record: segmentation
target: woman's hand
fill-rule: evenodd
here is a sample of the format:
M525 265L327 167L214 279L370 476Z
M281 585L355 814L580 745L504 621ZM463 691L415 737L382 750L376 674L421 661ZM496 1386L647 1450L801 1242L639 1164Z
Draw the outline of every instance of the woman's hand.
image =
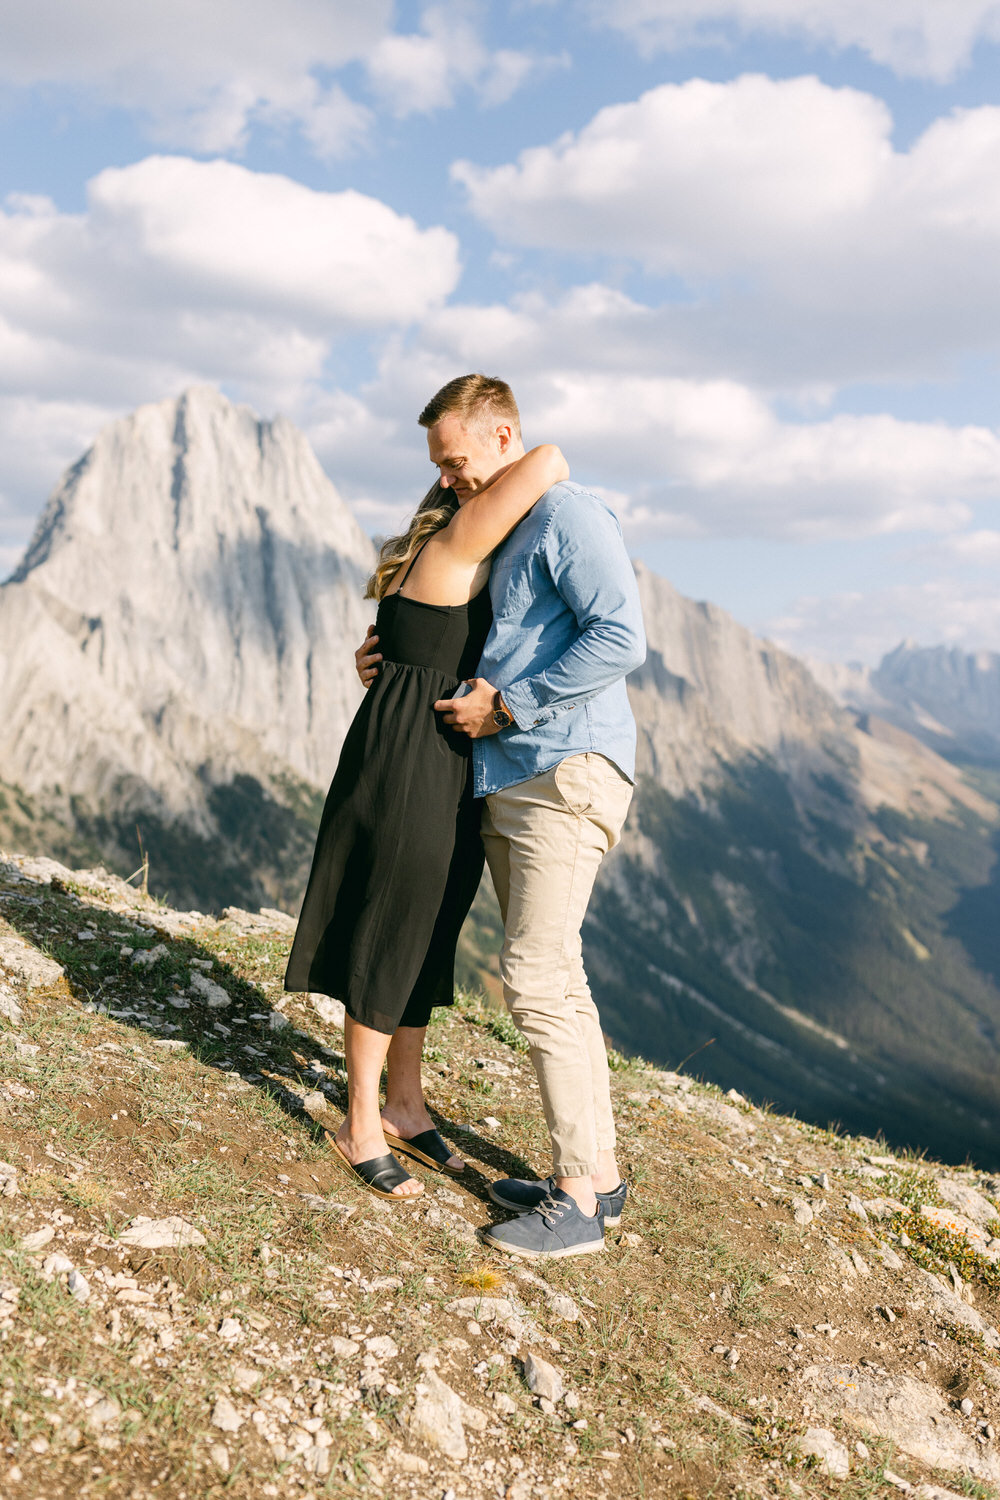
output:
M379 638L375 633L375 625L371 624L368 628L365 640L355 653L356 669L360 680L365 690L371 686L378 674L378 665L382 660L382 656L374 650Z

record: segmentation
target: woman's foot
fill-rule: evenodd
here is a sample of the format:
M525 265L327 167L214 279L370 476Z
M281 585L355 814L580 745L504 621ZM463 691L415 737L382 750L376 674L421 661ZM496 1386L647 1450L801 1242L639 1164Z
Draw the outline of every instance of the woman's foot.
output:
M373 1132L356 1136L348 1132L345 1124L336 1134L335 1141L351 1165L356 1166L361 1163L383 1156L389 1152L389 1148L381 1132ZM420 1195L424 1190L423 1184L413 1177L409 1177L391 1190L391 1195L403 1197Z
M433 1131L436 1127L425 1107L408 1109L387 1103L381 1112L382 1126L393 1135L405 1141L409 1141L426 1131ZM446 1162L446 1169L456 1175L464 1170L465 1162L461 1157L451 1154Z

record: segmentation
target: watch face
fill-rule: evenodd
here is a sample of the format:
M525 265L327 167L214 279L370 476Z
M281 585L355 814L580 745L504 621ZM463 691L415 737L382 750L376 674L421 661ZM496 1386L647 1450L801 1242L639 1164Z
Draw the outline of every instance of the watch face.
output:
M509 726L513 721L509 712L503 709L498 709L493 712L493 720L495 725L499 728L504 728Z

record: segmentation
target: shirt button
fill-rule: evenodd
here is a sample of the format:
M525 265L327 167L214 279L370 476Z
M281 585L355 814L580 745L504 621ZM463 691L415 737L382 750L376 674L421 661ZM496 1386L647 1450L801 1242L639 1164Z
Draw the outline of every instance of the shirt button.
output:
M542 724L542 719L536 719L534 722L534 726L538 726Z

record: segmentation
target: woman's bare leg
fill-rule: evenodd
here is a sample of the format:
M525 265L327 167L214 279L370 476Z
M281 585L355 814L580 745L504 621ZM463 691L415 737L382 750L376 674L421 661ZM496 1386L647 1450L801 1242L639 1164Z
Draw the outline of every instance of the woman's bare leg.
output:
M384 1155L389 1150L383 1133L379 1109L379 1095L382 1067L393 1038L357 1022L348 1015L345 1019L345 1056L348 1078L348 1107L345 1119L336 1136L336 1141L352 1165ZM423 1185L412 1177L392 1191L399 1197L423 1192Z
M393 1036L387 1052L387 1078L386 1103L381 1113L381 1121L393 1133L407 1139L435 1126L427 1110L423 1094L421 1076L421 1063L426 1027L412 1027L400 1026ZM456 1171L464 1166L462 1159L453 1155L449 1159L449 1165Z

